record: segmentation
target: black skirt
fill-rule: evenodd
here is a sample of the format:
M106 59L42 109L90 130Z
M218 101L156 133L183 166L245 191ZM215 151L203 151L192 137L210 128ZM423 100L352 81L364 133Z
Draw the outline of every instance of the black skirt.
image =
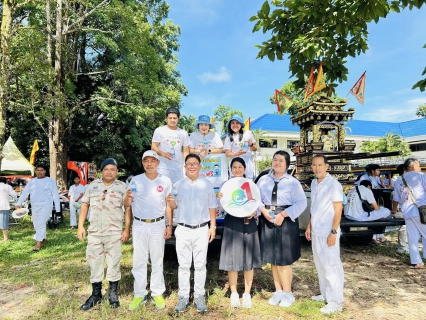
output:
M289 218L285 218L281 226L277 226L270 222L262 215L259 222L260 234L261 255L262 263L268 263L279 266L291 265L301 257L301 246L299 232L299 224L297 218L294 222Z
M219 268L220 270L231 271L240 271L244 270L249 271L255 268L261 268L260 248L257 225L255 218L249 219L249 224L244 224L244 218L237 218L227 213L224 220L224 228L221 249Z

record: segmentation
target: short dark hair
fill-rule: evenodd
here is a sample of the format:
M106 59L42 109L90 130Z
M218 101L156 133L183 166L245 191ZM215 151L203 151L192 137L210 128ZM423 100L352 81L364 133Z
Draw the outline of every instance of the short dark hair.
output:
M45 170L46 171L47 171L47 167L45 165L39 164L36 166L36 169L41 168Z
M369 173L376 170L381 168L380 165L376 164L371 164L367 166L366 169L367 173Z
M0 183L5 183L6 184L7 183L7 179L4 177L0 177Z
M315 158L323 158L325 164L328 164L328 161L325 155L321 154L315 154L312 159L313 160Z
M283 150L279 150L275 152L272 158L272 159L276 156L274 155L279 155L284 156L286 163L286 171L289 168L290 164L290 157L289 153Z
M407 170L417 161L419 160L415 158L409 158L405 160L404 164L405 170Z
M174 107L169 107L166 111L165 113L167 118L170 113L175 114L179 117L178 118L180 117L180 112L178 108Z
M397 166L396 170L399 175L403 175L403 174L405 171L405 164L401 164Z
M199 155L192 153L188 154L185 158L185 163L186 163L188 159L193 158L197 159L199 163L201 163L201 159L200 159Z
M90 177L89 176L88 181L94 181L94 178Z
M360 185L367 187L369 187L369 185L372 189L372 183L368 180L362 180L360 183Z

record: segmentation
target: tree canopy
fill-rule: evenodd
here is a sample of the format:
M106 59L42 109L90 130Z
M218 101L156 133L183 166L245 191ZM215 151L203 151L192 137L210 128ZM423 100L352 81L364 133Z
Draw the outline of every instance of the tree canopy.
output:
M221 123L221 132L222 134L227 133L226 123L230 120L229 119L235 114L239 114L244 120L244 115L242 114L244 113L239 110L235 109L231 109L231 108L232 107L228 106L219 105L217 109L216 109L214 113L215 119L215 123L217 124Z
M368 23L373 22L378 23L381 18L385 18L391 11L399 12L404 9L420 8L426 0L401 0L397 1L375 0L350 1L344 0L331 1L327 0L272 0L271 3L276 9L272 11L269 2L265 1L257 14L251 17L250 21L255 22L253 32L261 31L271 34L271 38L256 46L259 50L257 58L269 57L270 61L288 59L291 76L296 78L294 85L299 89L305 86L305 76L308 75L312 66L318 67L321 60L323 64L323 70L332 86L338 86L334 83L346 81L349 71L345 66L347 56L355 57L368 51ZM424 91L426 87L426 78L416 83L413 87ZM422 74L426 74L426 67Z
M379 139L379 141L365 141L361 146L361 150L364 152L378 153L382 152L401 151L403 156L408 156L411 154L411 150L409 144L405 141L397 134L393 132L389 132L384 136Z

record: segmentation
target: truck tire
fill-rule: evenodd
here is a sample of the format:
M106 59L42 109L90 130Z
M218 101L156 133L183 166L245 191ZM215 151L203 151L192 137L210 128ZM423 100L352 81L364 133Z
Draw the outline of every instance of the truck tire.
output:
M345 236L347 246L348 245L367 246L371 243L373 236L373 235L363 235L359 236Z

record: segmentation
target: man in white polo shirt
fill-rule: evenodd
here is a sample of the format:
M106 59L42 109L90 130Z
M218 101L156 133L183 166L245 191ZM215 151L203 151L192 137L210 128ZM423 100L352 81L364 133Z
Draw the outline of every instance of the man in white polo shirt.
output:
M152 300L158 310L165 307L165 302L162 295L165 289L163 270L163 263L165 239L171 238L172 230L172 212L170 208L167 208L167 218L170 224L166 226L164 218L166 211L166 196L171 193L172 187L171 179L157 172L157 168L160 162L160 158L155 151L150 150L143 153L142 162L145 172L132 178L133 193L133 197L132 210L134 218L132 231L134 252L133 253L133 267L132 272L135 279L134 286L134 298L130 304L129 309L134 310L146 302L147 290L147 270L148 256L150 257L152 270L151 272L150 287Z
M312 160L312 169L317 178L313 180L311 187L311 216L305 234L308 241L312 240L312 248L314 260L318 275L321 294L311 298L316 301L326 301L327 305L319 310L323 313L329 314L342 310L344 277L343 268L340 258L340 223L342 212L343 191L340 183L329 174L327 172L329 165L325 156L321 154L316 154Z
M205 178L199 176L201 165L200 157L195 154L188 154L185 159L185 163L186 177L178 181L175 185L177 193L176 200L173 195L168 195L168 199L172 209L178 209L175 215L175 220L178 225L175 231L176 243L176 249L179 265L178 273L179 295L179 301L175 308L175 312L183 312L189 305L190 283L190 271L192 260L194 260L194 305L199 313L203 313L207 311L207 306L205 300L205 292L206 268L208 244L215 238L216 228L216 199L212 183ZM210 229L207 223L210 222Z

